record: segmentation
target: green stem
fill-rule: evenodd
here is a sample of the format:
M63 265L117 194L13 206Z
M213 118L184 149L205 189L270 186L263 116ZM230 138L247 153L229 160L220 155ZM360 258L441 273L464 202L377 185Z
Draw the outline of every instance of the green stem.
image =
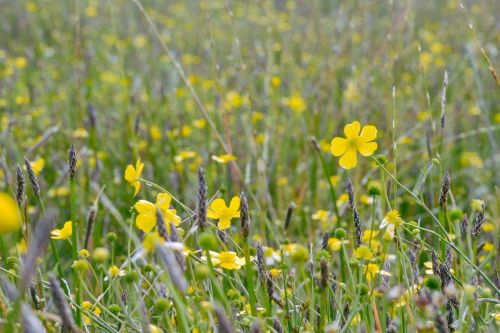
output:
M337 219L336 223L340 223L340 215L339 210L337 206L337 196L334 188L329 175L325 159L324 157L319 150L315 149L317 152L320 159L324 175L328 183L329 187L330 195L333 202L334 210L335 215Z
M245 259L246 264L245 265L246 274L247 288L249 294L251 310L253 316L257 316L256 305L256 298L253 278L253 274L252 263L250 257L250 253L249 248L248 241L246 238L243 243L243 247L244 251Z
M75 182L73 177L70 177L70 207L71 211L72 231L71 237L72 241L72 256L74 262L78 259L78 242L77 233L76 208L76 187ZM82 327L82 319L80 306L81 300L80 281L77 270L73 269L73 281L75 288L75 292L76 302L77 306L75 311L76 313L76 323L78 327Z

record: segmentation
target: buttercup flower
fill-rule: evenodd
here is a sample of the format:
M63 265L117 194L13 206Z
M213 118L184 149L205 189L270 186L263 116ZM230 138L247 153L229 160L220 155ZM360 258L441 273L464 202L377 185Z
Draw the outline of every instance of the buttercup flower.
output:
M62 229L55 229L51 231L51 238L53 239L66 240L70 238L72 234L72 221L67 221Z
M400 217L400 213L396 210L391 210L391 211L387 213L385 217L380 226L380 229L387 227L386 232L392 239L394 236L395 231L403 222L402 218Z
M225 155L218 155L220 156L212 155L212 160L213 160L218 163L223 164L224 164L228 163L237 159L237 157L233 155L227 154L223 154Z
M240 218L240 199L238 196L234 196L231 201L229 207L227 207L224 200L219 198L213 201L210 206L207 213L207 218L218 220L218 226L221 230L228 229L231 225L231 218Z
M146 233L151 231L156 225L156 208L160 209L165 220L167 227L167 231L170 232L169 223L170 222L177 226L181 223L181 218L177 215L175 209L169 209L172 197L167 193L159 193L155 204L145 200L140 200L133 206L139 214L136 219L136 224L139 229Z
M20 212L18 206L16 202L9 194L0 192L0 234L4 234L18 230L21 225L21 217Z
M125 178L128 183L135 188L135 192L134 195L135 197L140 189L140 181L139 181L144 165L145 164L141 163L140 158L136 161L136 166L128 165L125 171Z
M354 168L357 164L357 152L366 157L372 155L378 147L376 142L371 142L376 138L377 130L375 126L371 125L367 125L362 128L359 122L355 121L343 127L346 138L336 137L332 140L330 149L332 154L337 157L341 156L339 162L340 166L346 169Z
M363 246L359 246L354 252L354 256L359 259L369 260L370 259L373 257L373 253L368 246L362 245Z
M210 254L212 262L214 266L219 266L225 269L230 270L237 270L241 268L245 263L245 259L238 257L236 253L232 251L222 252L219 253L211 251Z

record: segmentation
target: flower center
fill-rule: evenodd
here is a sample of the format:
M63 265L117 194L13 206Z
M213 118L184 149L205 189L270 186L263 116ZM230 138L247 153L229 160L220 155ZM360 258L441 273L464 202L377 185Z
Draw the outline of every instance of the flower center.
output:
M353 138L349 138L348 141L348 146L351 148L357 149L359 144L359 137L355 137Z

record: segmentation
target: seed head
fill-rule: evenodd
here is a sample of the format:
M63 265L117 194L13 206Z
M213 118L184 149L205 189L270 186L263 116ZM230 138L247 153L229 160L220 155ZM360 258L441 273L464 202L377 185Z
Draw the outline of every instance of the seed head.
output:
M76 166L77 162L76 153L74 147L74 145L71 145L69 151L68 159L69 173L70 178L74 178L74 177L76 173Z
M447 201L448 194L450 189L450 176L448 170L446 170L444 175L443 182L440 195L439 203L442 208L446 205Z
M30 161L26 158L25 159L25 164L29 179L30 179L30 183L34 193L36 197L40 196L40 187L38 181L38 180L33 169L32 168Z
M241 204L240 209L241 231L244 239L248 238L250 230L250 219L248 207L248 202L246 197L245 192L242 192L240 196L240 198Z
M206 227L207 205L207 186L204 171L201 167L198 171L198 197L197 222L198 226L202 229Z
M17 183L16 190L16 199L18 203L19 206L21 206L24 198L25 182L24 174L23 173L21 168L18 164L16 167L16 179Z

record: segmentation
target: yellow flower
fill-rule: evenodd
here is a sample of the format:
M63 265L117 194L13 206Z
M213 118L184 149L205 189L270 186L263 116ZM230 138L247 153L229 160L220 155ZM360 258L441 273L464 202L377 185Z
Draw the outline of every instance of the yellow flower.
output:
M21 217L19 209L17 204L13 198L9 194L0 192L0 234L5 234L14 231L18 230L21 225Z
M113 265L109 268L108 273L108 275L112 278L124 276L126 272L115 265Z
M193 126L198 129L203 129L206 125L206 120L202 118L198 119L195 119L193 122Z
M342 244L346 244L350 241L344 240L340 240L334 237L330 238L329 237L328 244L329 248L333 251L339 251L342 245Z
M225 99L225 105L227 109L236 108L238 108L242 106L243 102L243 98L238 92L234 91L230 91L226 94Z
M27 251L27 247L26 243L24 239L21 239L16 245L17 250L19 254L20 255L24 255ZM486 249L486 246L485 247Z
M135 188L135 190L134 197L135 197L140 189L140 181L139 181L144 165L145 164L141 163L140 158L136 161L136 166L128 165L125 171L125 178L128 183Z
M296 94L290 97L287 101L287 106L293 111L298 113L302 113L306 110L307 106L307 105L305 101L300 95Z
M227 207L224 200L219 198L214 200L211 204L208 210L207 215L208 218L218 220L218 227L222 230L229 228L231 225L231 218L240 218L240 199L238 196L234 196L231 201L229 207Z
M331 153L337 157L341 156L339 162L340 166L346 169L354 168L357 164L357 152L366 157L372 155L378 147L376 142L371 142L377 137L377 130L375 126L371 125L367 125L362 128L359 122L355 121L343 127L346 138L336 137L331 141Z
M394 237L395 230L403 223L402 217L401 219L400 214L397 210L391 210L391 211L387 213L385 217L380 226L380 229L387 227L386 232L390 237L390 238Z
M67 221L62 229L55 229L51 231L51 237L52 239L56 239L65 240L70 238L72 234L72 221Z
M369 246L361 245L363 246L359 246L354 252L354 256L359 259L369 260L370 259L373 257L373 252L367 247Z
M89 135L89 134L85 128L78 128L73 132L73 136L78 139L84 139L88 137Z
M325 210L318 210L310 217L314 220L324 221L328 218L329 214L329 212Z
M215 156L217 155L212 155L212 160L213 160L218 163L225 164L236 160L237 158L236 156L229 154L222 154L224 155Z
M150 324L148 325L149 331L151 333L163 333L163 330L156 326L152 324Z
M162 132L158 125L152 125L150 129L150 134L152 139L156 141L158 141L162 139Z
M493 223L487 222L488 223L484 223L481 228L484 232L489 233L493 232L495 229L495 225Z
M43 169L45 165L45 160L42 158L38 158L36 161L30 162L30 164L35 174L36 175L38 176Z
M221 253L214 252L210 252L212 262L214 266L219 266L225 269L230 270L236 270L241 268L245 263L245 259L238 257L236 253L232 251L228 251L226 252L219 252Z
M379 266L377 264L369 263L366 267L366 272L365 270L366 278L369 281L371 281L375 273L378 273L380 270Z
M197 153L193 151L181 151L179 154L174 157L174 161L177 163L180 163L184 161L184 160L191 159L195 158L197 155Z
M163 216L166 223L167 231L170 232L170 222L177 226L182 222L180 217L176 215L176 209L169 209L172 197L167 193L159 193L157 196L156 203L154 204L148 201L144 200L139 200L134 206L138 213L139 213L136 219L136 226L141 230L146 233L150 232L156 225L157 222L156 217L156 213L157 207L161 211Z

